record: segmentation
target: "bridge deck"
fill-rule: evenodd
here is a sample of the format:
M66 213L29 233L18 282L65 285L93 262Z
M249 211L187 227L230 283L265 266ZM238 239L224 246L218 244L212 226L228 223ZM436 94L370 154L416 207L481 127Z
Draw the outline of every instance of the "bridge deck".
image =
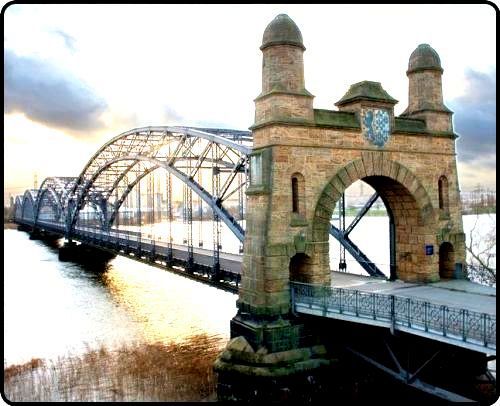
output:
M400 281L391 281L359 275L350 274L341 272L332 272L332 287L348 288L362 291L413 298L434 303L434 304L445 305L452 307L462 308L492 315L496 315L496 288L486 286L464 280L448 280L429 284L407 283Z

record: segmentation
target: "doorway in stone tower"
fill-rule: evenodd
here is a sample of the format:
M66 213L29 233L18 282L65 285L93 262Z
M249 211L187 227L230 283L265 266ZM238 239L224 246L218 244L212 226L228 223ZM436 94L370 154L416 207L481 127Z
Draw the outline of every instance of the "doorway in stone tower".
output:
M454 249L452 244L448 242L443 242L439 248L439 275L441 279L449 279L453 277L455 260Z
M292 257L290 261L289 268L289 280L297 282L307 282L308 278L307 277L307 272L310 268L310 257L302 253L298 253Z

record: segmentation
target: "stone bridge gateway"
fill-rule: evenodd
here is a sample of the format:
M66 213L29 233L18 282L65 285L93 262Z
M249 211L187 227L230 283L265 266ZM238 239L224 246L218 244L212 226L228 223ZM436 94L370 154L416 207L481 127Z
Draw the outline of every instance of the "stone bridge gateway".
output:
M321 336L321 326L313 334L307 329L319 322L292 314L290 284L294 282L328 287L333 283L329 255L329 235L333 210L344 192L354 181L361 180L373 187L385 203L390 219L391 251L391 278L406 282L431 283L441 280L464 278L465 247L456 163L455 138L451 111L444 105L441 79L443 72L439 55L427 44L420 44L410 56L407 73L409 84L408 108L399 116L393 115L396 102L378 82L364 81L352 85L336 104L338 110L313 109L313 96L305 87L303 55L305 48L300 30L286 14L279 14L265 29L262 42L262 90L255 100L255 121L251 128L254 142L250 160L250 184L247 190L247 219L241 282L237 304L238 312L231 322L231 341L215 363L219 375L219 399L248 399L253 389L265 399L270 388L260 377L267 375L276 379L286 377L297 384L300 375L313 374L331 363L321 340L311 340L311 335ZM465 400L459 394L445 390L436 396L451 400ZM338 335L349 335L347 326L338 324ZM282 383L288 390L296 384ZM247 389L237 382L246 382Z
M263 56L262 92L256 99L255 124L251 127L254 140L251 159L256 164L251 168L262 173L253 177L247 193L248 215L240 302L258 311L265 309L271 313L288 313L289 293L288 285L290 260L297 254L304 254L301 261L295 265L302 268L297 277L301 282L330 284L330 272L328 250L329 224L336 203L346 188L357 180L363 180L372 186L385 202L393 220L394 234L394 277L406 281L434 282L443 277L462 277L454 271L464 263L465 251L455 153L455 135L452 128L451 113L443 104L440 60L436 52L428 46L419 46L411 55L407 73L409 80L409 107L401 117L394 117L394 100L379 83L364 81L353 85L337 104L339 111L315 110L312 105L313 97L305 88L302 57L304 47L299 29L286 15L277 17L265 30L262 47ZM377 145L364 134L363 116L372 111L385 112L389 129L388 140L382 145ZM432 245L437 252L445 241L452 246L453 260L439 265L438 255L425 255L425 245ZM298 178L298 209L294 212L292 181Z

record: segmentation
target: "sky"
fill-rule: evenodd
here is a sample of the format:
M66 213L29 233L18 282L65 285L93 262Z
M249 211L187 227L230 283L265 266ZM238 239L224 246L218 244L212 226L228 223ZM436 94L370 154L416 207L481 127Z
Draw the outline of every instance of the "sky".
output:
M254 123L254 98L261 92L262 35L268 23L279 13L287 13L300 28L306 49L304 55L306 88L315 95L314 108L337 109L334 105L345 93L351 84L364 80L378 81L389 94L400 102L395 107L396 116L406 108L408 97L407 65L410 54L420 43L428 43L439 53L443 69L443 91L445 104L454 112L454 130L460 136L457 142L457 164L461 191L471 190L479 184L496 190L496 29L495 10L487 4L471 5L267 5L51 5L15 4L6 9L4 17L4 200L33 186L35 173L39 186L46 176L77 176L94 153L111 138L133 128L154 125L178 125L246 129Z

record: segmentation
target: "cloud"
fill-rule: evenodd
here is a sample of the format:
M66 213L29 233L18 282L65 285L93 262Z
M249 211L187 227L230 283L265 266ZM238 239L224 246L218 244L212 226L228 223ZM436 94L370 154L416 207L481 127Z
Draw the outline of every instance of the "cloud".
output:
M466 73L467 87L464 95L449 102L449 106L454 112L454 129L460 136L457 142L458 160L468 164L479 163L486 168L495 169L496 165L496 69L488 74L468 69Z
M56 34L56 36L59 36L63 40L66 47L67 48L73 53L76 49L76 40L72 36L61 30L52 30L52 33Z
M496 171L479 161L471 164L458 161L457 167L460 183L460 189L463 191L470 191L477 187L478 184L484 187L496 190Z
M9 50L5 50L4 57L4 113L21 112L34 121L53 127L74 132L92 131L105 127L100 116L107 108L107 103L93 92L81 81L67 72L63 72L43 59L19 56Z
M163 118L168 125L177 124L175 125L182 123L184 118L173 108L169 106L164 106L163 109Z

